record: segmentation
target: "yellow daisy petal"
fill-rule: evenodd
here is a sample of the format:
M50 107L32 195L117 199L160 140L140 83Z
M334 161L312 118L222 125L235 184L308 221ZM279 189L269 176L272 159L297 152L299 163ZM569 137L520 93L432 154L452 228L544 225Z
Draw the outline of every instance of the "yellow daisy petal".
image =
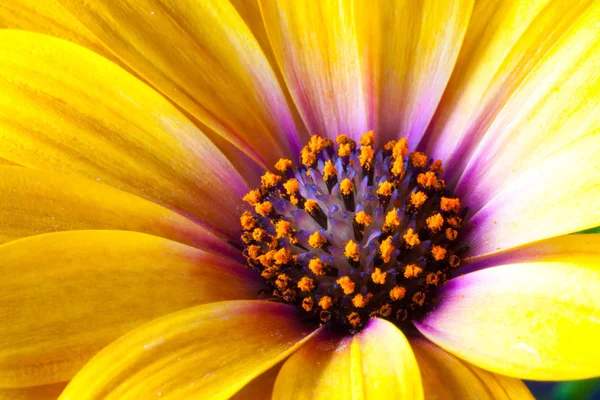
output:
M232 400L260 400L271 399L272 394L276 378L283 364L284 363L279 363L253 380L245 386L238 392L229 399Z
M38 234L60 231L91 229L104 229L123 230L147 233L169 239L231 257L239 257L239 253L222 239L188 219L175 212L139 197L90 180L56 173L19 167L0 166L0 243Z
M59 383L48 385L32 387L14 388L0 388L0 400L56 400L65 387L67 383Z
M217 133L248 153L253 158L270 165L293 151L299 151L299 142L292 117L276 78L258 43L243 20L228 1L160 0L136 0L135 7L120 1L107 0L84 3L74 0L61 0L61 4L66 8L123 60L155 87Z
M222 153L177 109L155 91L101 56L69 42L30 32L7 30L0 32L0 108L0 156L25 166L82 176L116 187L170 208L234 237L238 235L236 215L232 211L239 204L239 200L248 190L242 179Z
M427 340L416 338L410 341L421 372L421 376L426 400L457 399L504 400L533 400L534 398L521 380L507 377L483 370L455 357Z
M202 303L232 299L255 298L261 284L248 269L217 256L165 239L138 233L118 231L80 231L40 235L0 245L0 310L10 310L9 323L0 324L0 387L41 385L68 380L99 350L126 332L162 315Z
M276 381L273 396L273 400L288 399L308 400L329 399L395 398L410 399L423 399L423 394L419 369L409 344L402 332L389 322L381 319L373 319L364 330L352 337L337 337L327 333L321 334L303 348L291 356L284 364Z
M508 376L539 380L562 380L581 379L598 376L600 372L600 348L597 343L600 332L600 257L581 248L578 254L557 254L542 261L504 265L473 272L453 279L442 288L438 298L439 307L415 324L426 337L457 356L484 369Z
M203 305L165 316L129 333L103 350L90 361L69 384L60 399L136 399L160 396L175 398L228 398L241 389L244 385L288 356L311 337L310 330L300 323L298 310L292 306L277 303L258 301L232 301Z

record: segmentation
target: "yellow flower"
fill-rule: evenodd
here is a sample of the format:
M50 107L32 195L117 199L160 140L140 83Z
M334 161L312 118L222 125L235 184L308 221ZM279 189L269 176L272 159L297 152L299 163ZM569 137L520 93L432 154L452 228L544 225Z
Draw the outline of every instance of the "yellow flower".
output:
M251 398L532 398L520 379L562 380L587 378L600 375L600 235L568 235L600 224L600 1L433 0L429 1L173 0L13 0L0 5L0 39L0 311L0 398L46 399ZM311 247L307 241L317 231L324 245ZM388 211L396 210L394 221L383 229Z

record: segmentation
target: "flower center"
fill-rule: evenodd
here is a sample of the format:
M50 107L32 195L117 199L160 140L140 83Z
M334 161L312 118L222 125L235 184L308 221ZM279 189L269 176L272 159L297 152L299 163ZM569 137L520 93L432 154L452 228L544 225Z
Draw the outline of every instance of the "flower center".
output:
M267 172L261 178L261 188L252 190L244 198L254 209L243 213L240 219L243 230L244 254L249 267L259 272L267 282L275 299L301 307L307 317L321 323L328 323L353 333L361 330L370 317L385 318L400 325L426 311L435 301L436 287L448 280L450 269L458 267L460 260L453 248L463 216L460 200L449 193L439 175L442 171L442 161L432 161L423 152L408 153L407 139L388 142L382 149L376 150L372 131L361 137L360 147L346 135L336 137L337 146L329 139L313 136L301 152L301 165L295 168L291 160L280 159L275 166L280 175Z

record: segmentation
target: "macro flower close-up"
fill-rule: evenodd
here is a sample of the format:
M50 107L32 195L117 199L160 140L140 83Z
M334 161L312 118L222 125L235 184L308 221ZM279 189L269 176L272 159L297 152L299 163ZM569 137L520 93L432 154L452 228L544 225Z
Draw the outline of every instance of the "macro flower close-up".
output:
M516 0L11 0L0 3L0 306L0 399L453 399L534 399L524 381L565 381L600 377L600 233L579 233L600 226L600 0Z

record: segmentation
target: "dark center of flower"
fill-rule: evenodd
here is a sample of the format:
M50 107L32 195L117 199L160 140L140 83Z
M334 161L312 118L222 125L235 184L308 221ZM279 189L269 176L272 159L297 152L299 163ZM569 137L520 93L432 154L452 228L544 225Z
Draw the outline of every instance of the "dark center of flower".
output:
M460 260L454 247L463 216L460 200L452 196L439 176L442 171L442 162L430 160L426 154L419 152L408 153L407 140L391 141L378 151L374 147L374 134L370 132L361 137L360 147L346 135L336 137L337 146L330 140L314 135L301 152L301 165L295 168L291 160L282 159L274 166L281 174L266 173L261 177L262 188L253 190L243 198L254 208L243 213L240 219L243 230L244 255L249 266L262 275L273 291L266 296L301 307L308 318L354 333L362 329L370 317L385 318L399 325L427 311L435 301L436 287L448 280L451 269L458 267Z

